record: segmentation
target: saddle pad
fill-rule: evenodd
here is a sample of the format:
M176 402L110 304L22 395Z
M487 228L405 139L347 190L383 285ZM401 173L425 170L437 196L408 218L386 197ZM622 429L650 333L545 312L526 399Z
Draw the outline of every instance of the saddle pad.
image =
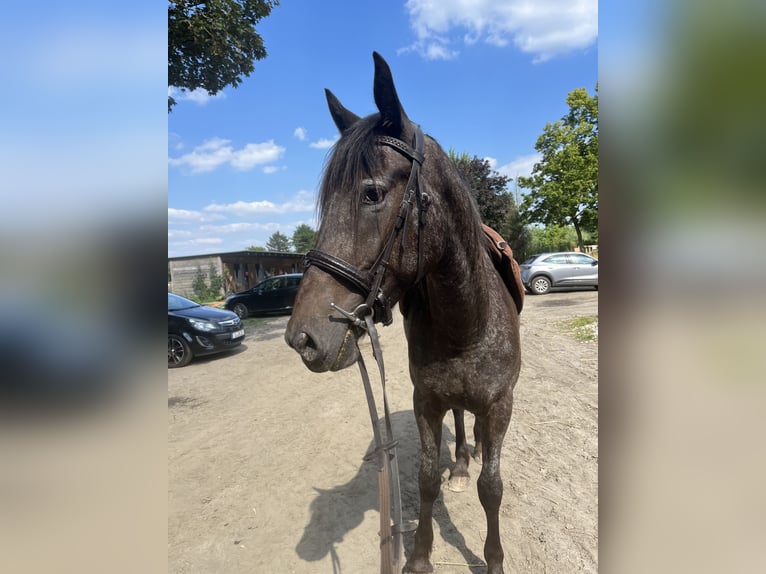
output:
M484 233L486 249L492 260L495 267L502 278L507 288L515 303L519 313L522 311L524 299L525 291L520 275L520 270L518 264L513 257L513 253L509 244L493 229L486 225L482 224Z

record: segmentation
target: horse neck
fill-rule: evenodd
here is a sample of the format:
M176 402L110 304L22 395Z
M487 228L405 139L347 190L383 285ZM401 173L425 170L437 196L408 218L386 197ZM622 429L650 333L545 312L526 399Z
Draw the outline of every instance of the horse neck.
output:
M428 320L438 332L453 334L448 336L458 336L468 341L481 336L489 318L490 290L491 282L487 280L487 260L481 240L480 221L472 206L469 192L460 185L453 184L449 198L441 206L442 213L435 219L430 220L426 225L432 224L435 233L441 236L434 243L440 247L431 251L435 258L428 262L428 271L410 307L423 309L424 313L417 313L421 320ZM437 217L432 209L427 217Z
M445 242L442 255L427 278L428 305L451 310L447 315L441 313L437 316L447 316L450 324L455 325L455 320L459 323L476 323L480 325L486 322L490 296L486 274L485 258L482 245L477 239L466 237L461 234L449 233L449 240ZM479 231L472 225L465 229L465 222L452 222L451 229L464 228L464 234L475 234Z

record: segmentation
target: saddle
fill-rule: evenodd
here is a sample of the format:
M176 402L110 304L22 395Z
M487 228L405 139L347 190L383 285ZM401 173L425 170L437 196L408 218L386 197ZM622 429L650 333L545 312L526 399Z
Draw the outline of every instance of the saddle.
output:
M485 240L485 247L496 269L500 275L516 305L518 313L521 313L523 306L525 290L521 279L519 265L513 257L513 253L511 248L505 240L493 229L486 225L482 224Z

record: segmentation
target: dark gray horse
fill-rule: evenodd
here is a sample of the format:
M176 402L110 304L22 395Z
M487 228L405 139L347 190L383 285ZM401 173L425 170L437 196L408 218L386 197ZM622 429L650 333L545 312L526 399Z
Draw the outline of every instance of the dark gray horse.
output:
M316 249L307 255L308 266L284 337L313 372L337 371L353 364L360 358L356 340L364 334L364 318L372 316L375 322L390 323L391 306L399 303L408 343L410 374L414 385L413 406L422 445L419 476L420 510L414 545L403 572L432 572L430 557L433 540L432 509L440 490L439 457L443 418L448 410L456 411L456 464L452 477L467 479L470 455L463 430L463 409L477 416L477 450L484 462L477 482L479 497L488 521L484 554L490 574L503 573L503 555L498 524L503 488L500 472L500 453L512 413L513 391L520 369L519 315L515 303L486 250L479 214L466 185L441 147L409 120L399 101L388 64L375 52L374 98L379 112L362 119L343 107L331 92L326 92L330 111L341 135L326 166L319 197L320 222Z

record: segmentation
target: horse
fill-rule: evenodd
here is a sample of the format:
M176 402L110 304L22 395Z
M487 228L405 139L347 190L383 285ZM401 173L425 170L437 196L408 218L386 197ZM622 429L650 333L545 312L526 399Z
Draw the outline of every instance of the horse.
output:
M363 118L345 108L331 91L325 90L329 110L340 136L326 162L317 201L319 223L315 248L306 254L306 269L285 334L286 343L299 353L306 367L313 372L341 371L357 362L361 357L357 342L366 332L365 323L391 324L391 308L398 303L407 340L410 377L413 384L413 409L420 438L419 516L412 549L402 573L432 572L433 506L440 490L439 456L444 415L452 409L456 420L456 462L451 475L459 483L467 483L471 451L466 442L462 412L475 414L476 455L483 461L476 488L486 516L487 534L483 551L489 574L502 574L504 554L500 539L499 512L504 489L500 471L501 447L511 419L514 391L521 365L518 306L494 265L486 246L480 215L466 183L440 145L407 117L395 88L390 66L374 51L374 100L378 111Z

